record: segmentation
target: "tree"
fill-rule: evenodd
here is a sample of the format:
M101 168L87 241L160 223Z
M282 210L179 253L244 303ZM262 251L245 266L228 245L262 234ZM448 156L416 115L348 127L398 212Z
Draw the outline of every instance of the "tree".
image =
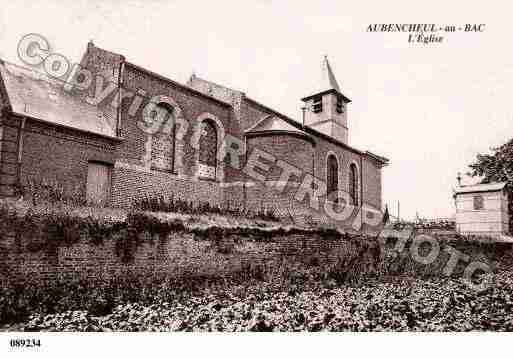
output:
M506 188L509 200L510 232L513 228L513 147L513 139L499 147L491 149L492 153L490 154L478 154L475 162L469 165L471 171L467 173L469 176L481 178L481 183L500 182L507 182Z

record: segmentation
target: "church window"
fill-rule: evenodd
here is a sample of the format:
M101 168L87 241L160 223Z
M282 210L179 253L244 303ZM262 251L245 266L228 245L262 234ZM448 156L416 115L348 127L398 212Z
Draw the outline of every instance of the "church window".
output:
M216 179L217 155L218 144L217 141L217 132L216 127L212 120L204 120L201 125L202 126L199 147L199 176L208 179Z
M313 104L313 112L315 113L319 113L323 111L322 100L322 96L320 96L315 98L314 97Z
M352 204L353 205L358 205L359 201L358 196L358 171L356 166L354 163L350 165L349 182L349 192Z
M162 118L164 122L152 137L151 160L151 165L153 169L156 169L170 172L174 172L175 158L175 127L173 122L171 126L165 126L172 121L173 109L166 104L158 104L155 110L149 115L154 121L157 117L157 112L163 115L158 118Z
M336 158L333 154L329 154L327 162L327 190L328 196L336 198L338 197L338 194L332 194L338 191L338 163Z

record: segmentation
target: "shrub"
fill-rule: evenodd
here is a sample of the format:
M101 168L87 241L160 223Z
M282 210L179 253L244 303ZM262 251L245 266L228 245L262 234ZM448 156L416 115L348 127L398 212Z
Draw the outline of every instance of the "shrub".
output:
M276 211L271 207L260 206L257 210L252 210L235 205L229 202L222 206L218 205L213 205L208 202L197 201L199 202L186 201L182 199L173 196L167 197L160 195L155 195L151 196L146 196L132 202L132 209L139 211L162 212L175 213L192 214L196 215L209 214L227 215L237 217L275 221L279 221Z
M22 196L34 205L38 205L47 203L52 204L64 204L74 206L82 206L86 205L85 190L82 186L73 186L65 185L56 179L40 178L29 178L26 184L21 189Z

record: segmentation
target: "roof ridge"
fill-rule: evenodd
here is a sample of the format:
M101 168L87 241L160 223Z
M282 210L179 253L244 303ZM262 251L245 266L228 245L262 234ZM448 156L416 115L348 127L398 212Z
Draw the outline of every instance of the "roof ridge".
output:
M259 125L273 115L268 114L266 115L265 115L252 126L245 130L246 133L251 131L255 129Z
M119 53L111 51L101 47L96 46L92 41L89 41L87 45L86 52L91 47L93 47L100 50L105 52L109 54L118 56L122 58L122 60L126 60L126 57L123 55Z
M504 189L504 188L507 184L507 182L502 182L480 183L469 185L457 186L452 190L456 193L464 193L481 192L496 191Z
M217 82L212 81L197 75L193 73L189 79L196 78L202 81L207 82L213 85L225 88L229 90L245 94L243 91L229 87L225 85L221 84Z
M258 121L255 125L248 129L244 131L246 135L266 132L268 133L281 132L300 134L307 137L310 137L310 135L302 129L292 126L289 122L278 116L274 115L265 115L262 119Z
M194 89L186 84L183 84L179 82L141 66L127 60L127 59L124 55L96 46L91 40L88 44L88 48L93 47L100 50L116 56L119 56L124 63L138 70L146 73L157 78L170 83L176 86L187 89L194 93L215 101L221 104L231 106L229 107L233 106L229 103Z
M233 106L229 103L209 95L197 90L186 84L183 84L158 73L154 72L139 65L133 63L129 61L125 61L125 64L131 66L136 69L143 72L162 80L170 83L176 86L178 86L194 93L222 104L226 106L232 107Z

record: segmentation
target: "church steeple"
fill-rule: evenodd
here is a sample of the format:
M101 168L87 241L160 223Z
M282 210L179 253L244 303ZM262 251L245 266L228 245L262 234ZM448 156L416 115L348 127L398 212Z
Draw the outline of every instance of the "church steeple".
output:
M321 80L312 94L302 99L305 103L308 110L305 114L305 124L346 144L348 143L347 108L347 104L352 101L342 94L338 83L328 60L327 56L324 56L322 63L321 76Z
M322 80L320 89L323 90L331 90L331 89L335 90L340 93L340 88L336 79L334 75L328 60L327 55L325 55L323 60L322 67Z

